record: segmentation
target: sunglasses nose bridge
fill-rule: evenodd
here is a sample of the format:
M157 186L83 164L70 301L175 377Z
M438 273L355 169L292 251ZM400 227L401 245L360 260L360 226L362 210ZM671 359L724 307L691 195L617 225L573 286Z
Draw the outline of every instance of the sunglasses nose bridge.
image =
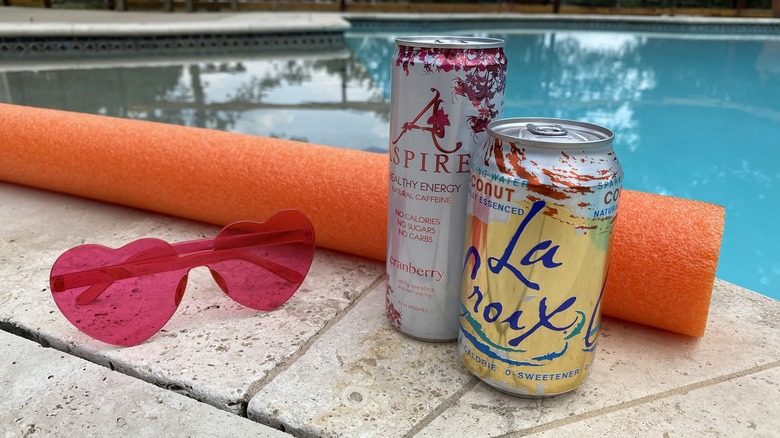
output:
M223 277L218 271L211 267L209 267L210 272L215 281L220 288L224 293L229 295L227 283Z
M188 280L188 273L185 273L181 278L177 286L175 294L175 306L178 307L183 299L184 292L185 292Z

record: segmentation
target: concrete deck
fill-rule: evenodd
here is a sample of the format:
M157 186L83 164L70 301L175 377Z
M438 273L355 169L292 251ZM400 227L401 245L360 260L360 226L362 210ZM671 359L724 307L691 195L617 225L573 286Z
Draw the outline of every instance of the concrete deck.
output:
M0 36L96 36L193 34L204 33L268 33L313 30L329 30L344 31L350 26L339 14L329 13L286 12L262 13L216 13L212 12L192 13L162 13L122 12L91 10L76 10L5 7L0 6Z
M0 279L0 352L0 426L6 436L52 435L59 436L261 436L456 436L564 436L775 437L780 435L780 357L779 302L720 280L716 281L706 336L695 339L608 318L604 323L593 376L577 391L546 400L516 399L491 390L468 373L461 363L454 344L429 344L409 339L394 331L384 319L384 264L321 249L300 291L282 307L270 313L248 311L225 297L203 267L192 271L183 303L165 329L143 344L132 348L115 348L89 338L70 325L58 311L48 289L49 268L58 255L68 248L88 241L116 247L143 236L155 236L173 242L214 235L218 227L134 209L0 182ZM10 21L22 27L25 14L56 27L99 26L129 20L132 27L157 21L164 28L171 19L197 27L215 15L246 24L251 14L165 14L155 15L102 12L66 15L61 11L0 8L0 30ZM290 14L297 26L321 14ZM263 14L265 22L281 22L281 16Z

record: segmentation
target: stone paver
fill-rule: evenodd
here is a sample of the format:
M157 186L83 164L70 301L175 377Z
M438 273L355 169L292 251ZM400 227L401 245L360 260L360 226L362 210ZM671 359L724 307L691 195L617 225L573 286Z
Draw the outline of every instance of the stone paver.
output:
M299 434L311 436L402 436L449 398L466 388L474 385L476 381L460 363L454 343L425 343L405 337L390 326L384 316L384 284L380 284L356 305L349 314L312 345L309 351L255 395L249 403L248 412L249 417L267 424L282 424Z
M199 436L206 437L229 436L282 438L289 435L186 397L50 348L44 348L37 344L0 330L0 351L4 352L0 365L0 425L5 437L54 436L93 437L114 435L140 437L181 436Z
M628 406L621 410L603 413L566 424L557 424L551 429L526 435L533 438L541 438L567 436L598 436L602 437L641 436L685 437L696 438L704 436L728 438L736 437L775 438L780 432L780 418L777 414L777 407L780 403L780 368L773 368L663 398L651 399L635 406Z

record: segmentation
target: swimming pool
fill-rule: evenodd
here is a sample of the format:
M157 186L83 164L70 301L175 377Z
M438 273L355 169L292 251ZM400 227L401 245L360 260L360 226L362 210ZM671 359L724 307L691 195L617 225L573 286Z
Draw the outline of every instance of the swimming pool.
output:
M626 172L624 187L725 205L727 219L717 277L780 299L780 252L773 251L780 240L780 230L773 222L780 212L780 37L748 34L688 33L583 28L569 25L525 26L509 24L474 27L415 27L357 30L346 35L347 49L283 55L234 54L207 58L98 59L63 65L63 61L0 61L0 101L251 133L382 152L387 150L389 78L388 63L397 34L444 33L505 38L509 63L509 78L504 116L548 116L588 121L608 126L616 132L615 148Z

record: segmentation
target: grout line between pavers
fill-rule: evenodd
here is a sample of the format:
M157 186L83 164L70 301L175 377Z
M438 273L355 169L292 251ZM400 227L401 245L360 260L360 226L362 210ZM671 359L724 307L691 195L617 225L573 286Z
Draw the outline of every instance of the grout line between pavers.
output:
M131 368L116 369L112 362L108 358L78 349L67 348L65 344L56 346L46 337L29 328L15 324L11 321L0 320L0 331L15 335L33 342L44 348L50 348L69 355L106 368L124 375L193 399L202 403L210 405L226 412L230 412L219 406L210 404L204 399L197 397L189 390L182 392L173 390L170 383L166 380L155 379L153 376L137 372ZM377 286L384 280L386 274L382 273L363 290L358 295L350 304L337 314L314 335L297 351L281 364L269 371L265 377L251 384L245 397L239 403L243 405L237 414L240 417L248 418L247 410L249 401L270 381L287 369L309 350L314 343L323 336L336 324L340 321Z
M301 357L308 352L313 345L336 325L376 287L384 280L386 274L382 273L367 287L346 307L335 316L321 329L314 335L300 348L283 362L275 367L270 371L261 379L251 384L247 391L245 402L248 406L249 401L267 384L274 380L280 374L285 371ZM248 416L245 409L245 416Z
M410 438L412 437L421 431L444 412L451 407L465 394L481 383L481 380L474 376L471 376L471 379L466 383L457 391L441 403L432 411L414 425L407 433L403 435L403 438Z
M769 363L722 376L682 386L615 405L609 406L585 413L557 420L538 426L497 436L496 438L516 438L538 433L552 430L567 425L591 419L628 409L674 396L687 394L688 392L704 388L771 369L780 367L780 360Z

